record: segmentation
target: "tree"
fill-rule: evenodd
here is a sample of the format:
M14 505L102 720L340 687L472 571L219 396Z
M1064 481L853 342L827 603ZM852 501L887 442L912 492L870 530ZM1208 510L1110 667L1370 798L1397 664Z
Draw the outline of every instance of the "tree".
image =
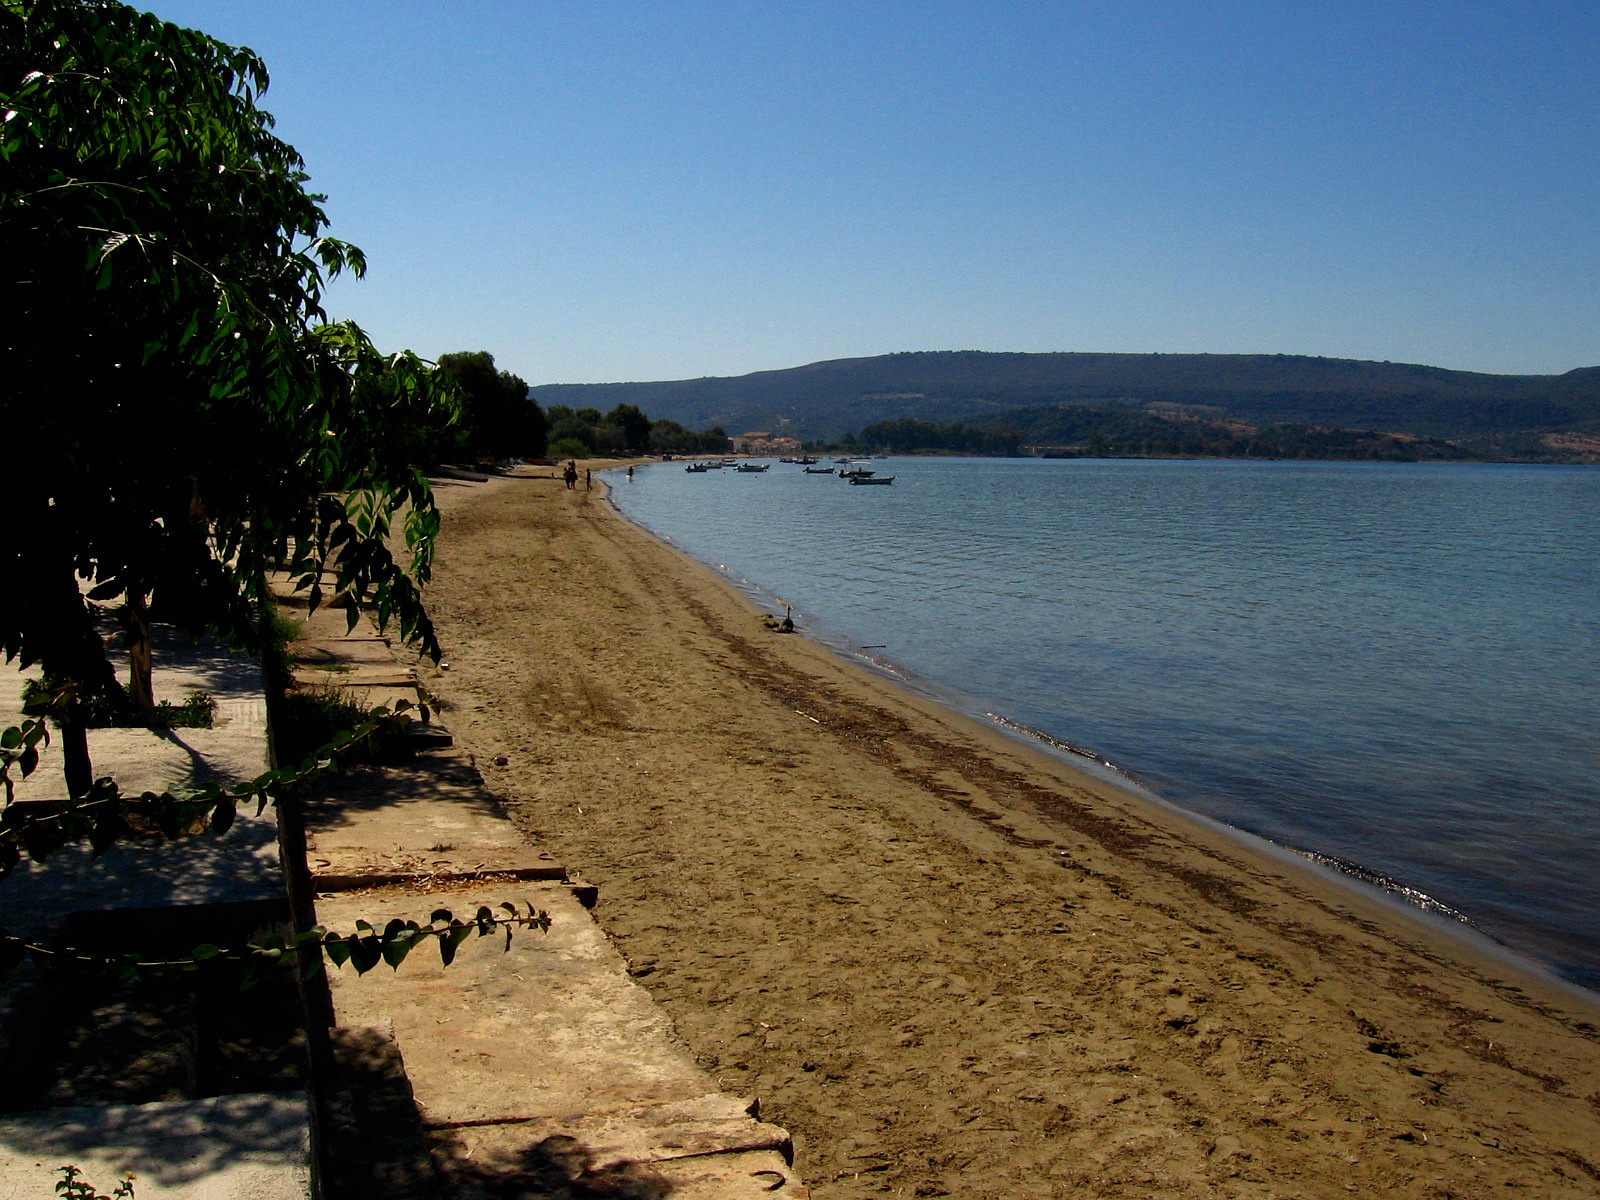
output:
M648 446L651 429L651 420L634 404L619 404L605 416L606 423L620 430L623 449L636 452L644 450Z
M481 351L440 355L438 368L450 376L460 389L463 411L457 448L475 456L499 457L511 454L527 457L543 457L547 439L545 413L530 396L527 383L515 374L496 370L493 354Z
M595 451L595 425L598 421L598 413L593 421L588 420L585 414L594 410L584 410L577 412L566 406L553 406L547 411L549 450L558 458L591 456Z
M234 786L124 797L111 777L94 778L83 727L89 700L116 684L95 624L95 603L120 600L147 703L151 611L259 650L268 567L287 567L317 605L330 589L363 604L436 660L440 649L420 599L440 523L426 479L412 464L407 430L447 427L458 415L454 384L409 352L383 356L353 323L327 324L320 297L327 277L365 268L358 248L321 236L326 220L294 149L271 135L272 117L255 105L268 76L257 56L108 0L0 0L0 312L0 418L11 524L0 548L0 647L8 658L44 666L67 758L68 802L40 812L12 803L14 774L31 774L48 731L42 716L0 731L0 875L83 840L98 852L128 833L130 816L174 838L202 823L223 835L241 805L281 804L391 718L381 709L300 763ZM364 971L434 940L447 963L463 938L549 924L544 914L508 904L461 919L441 908L425 923L398 920L346 936L312 926L296 911L297 932L226 951L207 945L173 964L188 969L226 959L267 970L293 955L309 973L328 959ZM57 954L0 930L0 980L29 960L50 962ZM386 544L397 519L406 549L399 562ZM120 970L154 965L123 954Z
M152 611L256 649L266 569L286 566L320 603L328 570L336 592L369 602L379 620L436 658L439 649L418 590L428 577L438 517L426 479L407 459L397 430L455 420L453 388L413 354L381 355L353 323L328 324L320 297L327 278L365 269L359 249L322 235L327 220L295 150L272 135L273 118L256 105L269 80L259 57L109 0L0 0L0 244L5 245L0 393L12 535L0 542L0 644L7 658L41 664L53 688L72 796L85 795L94 779L82 723L89 698L116 684L95 628L93 602L119 601L136 667L136 703L149 706L149 619ZM385 542L397 517L405 536L405 562L393 557Z

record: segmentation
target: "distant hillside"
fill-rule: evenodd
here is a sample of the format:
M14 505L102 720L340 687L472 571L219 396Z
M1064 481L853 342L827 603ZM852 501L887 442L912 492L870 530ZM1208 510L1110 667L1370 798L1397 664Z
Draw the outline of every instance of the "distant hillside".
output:
M785 370L669 382L538 386L531 391L541 404L610 409L624 402L698 430L718 425L733 435L759 429L822 441L884 421L970 422L995 429L1016 413L1015 428L1039 424L1038 407L1066 404L1100 410L1182 416L1258 428L1284 426L1377 432L1453 442L1475 456L1600 460L1600 366L1553 376L1499 376L1415 365L1279 355L1012 354L965 351L912 353L823 362Z

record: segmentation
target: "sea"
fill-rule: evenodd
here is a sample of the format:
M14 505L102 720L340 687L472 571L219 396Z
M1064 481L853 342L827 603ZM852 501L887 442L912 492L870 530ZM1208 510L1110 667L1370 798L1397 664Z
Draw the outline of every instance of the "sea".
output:
M1306 856L1586 989L1600 990L1600 468L1580 466L927 458L871 460L891 486L860 486L774 460L766 472L690 471L675 461L607 475L624 516L726 576L777 616L790 611L802 632L924 694L1120 776L1169 803Z

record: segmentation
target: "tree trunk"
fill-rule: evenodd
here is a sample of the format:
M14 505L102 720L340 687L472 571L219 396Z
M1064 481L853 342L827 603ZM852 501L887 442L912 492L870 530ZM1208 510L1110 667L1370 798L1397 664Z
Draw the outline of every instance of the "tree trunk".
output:
M63 756L63 771L69 796L75 799L89 792L94 776L87 735L89 703L85 693L93 690L97 677L111 672L101 640L96 631L69 561L61 563L59 572L52 572L40 597L48 614L49 628L39 660L47 680L54 686L65 685L65 693L49 713L59 726Z
M153 723L158 712L153 693L153 661L148 599L146 594L129 590L124 613L126 647L130 661L129 695L136 713L148 723Z
M93 769L89 750L86 725L82 717L82 706L75 696L58 718L64 762L64 776L70 798L77 799L87 794L93 782Z

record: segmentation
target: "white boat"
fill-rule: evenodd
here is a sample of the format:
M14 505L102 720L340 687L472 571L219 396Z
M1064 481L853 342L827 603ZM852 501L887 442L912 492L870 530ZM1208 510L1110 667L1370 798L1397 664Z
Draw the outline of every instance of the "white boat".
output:
M850 485L888 485L894 482L896 476L874 476L872 472L850 476L849 481Z

